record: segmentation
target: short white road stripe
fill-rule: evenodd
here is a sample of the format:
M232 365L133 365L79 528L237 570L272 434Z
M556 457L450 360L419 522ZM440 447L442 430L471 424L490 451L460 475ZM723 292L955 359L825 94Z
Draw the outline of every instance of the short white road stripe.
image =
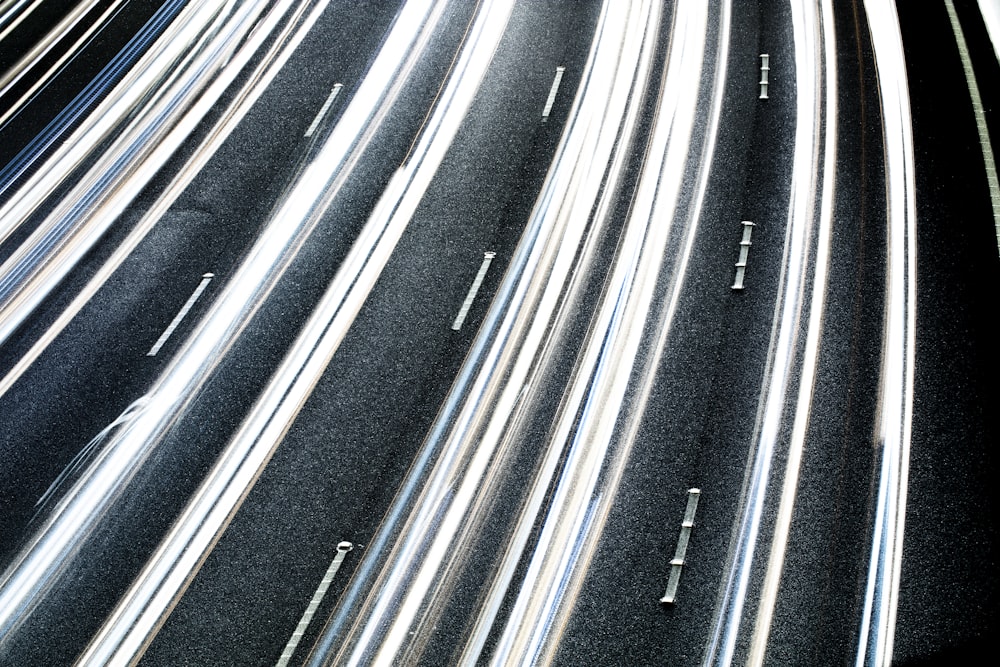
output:
M552 83L546 103L542 112L542 117L543 121L548 117L554 104L565 68L564 66L558 66L556 70L554 79Z
M187 314L198 299L214 276L214 273L206 273L198 286L167 328L162 334L147 354L147 356L155 356L170 337L174 331Z
M336 554L313 596L309 604L277 662L275 667L284 667L288 664L317 609L345 558L347 553L353 549L353 544L347 541L343 541L338 544Z
M759 99L768 99L769 71L769 54L760 54L761 64L761 68L760 92Z
M750 221L743 221L743 236L740 243L740 251L738 260L736 264L736 275L734 283L732 287L733 290L742 290L744 287L745 272L751 240L752 228L754 227L754 223Z
M458 314L451 327L454 331L459 331L476 296L492 260L495 256L495 252L484 252L484 259L463 303Z
M303 137L310 137L316 130L324 117L329 110L337 96L343 86L341 83L336 83L333 87L328 97L323 105L306 131Z
M672 604L675 600L681 571L685 561L686 552L690 537L691 531L694 525L694 519L700 495L700 490L696 488L688 489L688 499L685 514L674 557L670 562L671 569L666 590L660 602L666 604Z

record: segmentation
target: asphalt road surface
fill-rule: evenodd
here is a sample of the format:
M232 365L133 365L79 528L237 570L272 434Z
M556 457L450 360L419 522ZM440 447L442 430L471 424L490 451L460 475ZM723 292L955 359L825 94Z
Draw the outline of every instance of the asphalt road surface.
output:
M853 664L877 629L865 636L884 478L882 436L893 390L892 308L898 259L889 179L899 177L886 91L895 80L864 2L807 5L761 0L708 5L730 9L717 133L700 116L692 127L712 150L668 337L645 385L626 394L644 398L620 477L610 487L609 510L578 548L593 544L578 591L566 582L549 614L563 613L549 658L558 665ZM241 495L221 532L134 658L141 665L278 665L289 638L302 633L290 664L320 664L368 587L364 576L389 577L377 545L398 506L420 512L399 490L422 475L418 461L476 349L533 220L540 213L586 86L602 74L594 52L610 6L598 0L518 0L471 104L379 276L266 464ZM139 244L22 373L18 365L144 219L234 94L229 91L57 287L0 346L0 375L19 374L0 399L0 592L36 535L111 440L91 440L154 391L227 291L315 152L355 104L406 0L332 0L256 103ZM912 379L904 534L888 636L895 665L956 664L973 659L997 630L997 426L993 418L998 360L991 315L1000 248L976 115L945 3L897 6L913 135L916 264L904 278L917 286ZM0 665L72 665L106 622L271 381L300 332L357 247L400 166L409 163L469 45L476 18L490 3L447 2L427 40L324 212L145 457L120 481L102 513L0 641ZM559 478L540 482L539 466L609 296L660 122L658 111L675 74L691 64L677 58L688 3L667 2L653 32L650 83L636 101L635 135L606 210L595 206L589 264L567 280L559 329L519 429L513 472L487 467L512 485L469 548L453 600L418 600L437 621L410 632L408 658L427 665L455 663L489 590L496 563L512 546L513 522L532 483L546 491L477 658L487 662L516 624L521 581L531 576L533 546L558 516ZM113 19L24 110L0 126L0 170L45 157L38 138L110 61L165 3L126 2ZM1000 136L1000 69L975 2L956 2L990 137ZM44 3L0 43L0 69L9 68L66 14ZM692 488L701 491L674 602L661 603ZM753 223L742 289L732 289L746 221ZM353 544L321 599L314 594L344 540ZM0 244L4 259L24 243L36 218ZM769 405L780 405L772 456L766 448ZM758 469L766 463L758 515L753 498ZM556 457L560 472L574 465L569 444ZM767 586L775 562L780 568L772 605ZM708 62L703 67L692 96L708 87ZM77 31L113 3L97 2ZM863 652L858 665L888 664ZM571 427L583 429L588 417L581 408ZM821 303L822 318L811 319L809 303ZM784 525L789 478L794 502ZM657 183L683 179L666 169ZM0 201L20 185L12 176Z

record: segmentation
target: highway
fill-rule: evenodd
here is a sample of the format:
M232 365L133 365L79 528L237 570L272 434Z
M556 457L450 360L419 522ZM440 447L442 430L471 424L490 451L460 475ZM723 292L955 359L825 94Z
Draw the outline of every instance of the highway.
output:
M1000 66L976 2L913 5L868 1L451 0L225 2L93 2L62 13L42 3L0 36L0 65L13 85L2 90L0 234L0 665L657 664L955 664L984 647L997 627L996 398L990 287L1000 259L1000 194L991 165ZM20 111L18 99L35 83L38 95Z

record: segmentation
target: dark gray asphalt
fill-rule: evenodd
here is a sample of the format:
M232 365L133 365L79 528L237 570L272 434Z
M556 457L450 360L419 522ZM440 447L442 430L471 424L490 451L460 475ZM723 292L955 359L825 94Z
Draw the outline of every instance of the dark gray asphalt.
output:
M146 240L74 322L0 402L2 429L0 448L0 533L5 566L33 513L35 501L77 451L151 385L240 259L293 171L305 147L302 134L336 81L345 82L345 91L332 113L337 114L352 92L396 11L391 3L335 3L249 117ZM183 466L150 466L150 480L137 480L135 498L125 497L120 523L95 536L89 557L82 557L79 589L62 591L52 600L51 613L42 611L24 631L24 643L10 652L22 664L50 664L56 655L68 659L77 653L167 528L280 358L311 306L343 256L367 214L361 206L349 218L328 223L323 247L328 268L307 282L299 279L293 311L279 315L271 345L246 347L250 354L235 356L222 409L212 404L209 433L200 433L196 441L183 441ZM61 290L0 354L5 370L97 268L163 186L162 179L153 184ZM406 150L436 87L426 85L411 92L408 116L396 119L402 135L383 140L371 172L362 174L355 185L356 205L365 197L372 201ZM145 355L207 270L218 276L157 358ZM445 49L417 83L440 78L451 57ZM37 633L58 624L65 630L47 646L36 643ZM128 507L138 508L142 514L130 514Z
M331 5L327 20L312 34L248 117L133 254L74 321L0 402L0 413L11 427L5 430L1 456L6 457L0 482L5 506L2 551L10 550L35 499L77 450L144 392L166 365L253 241L306 147L303 132L336 81L357 82L394 14L394 7L382 2L377 9L348 2ZM106 259L164 187L171 171L169 167L146 191L72 275L3 348L2 367L4 373L38 337ZM207 271L217 274L206 292L156 357L145 356ZM351 241L352 226L339 228L338 244L329 250L333 258L343 255Z
M347 559L299 650L303 658L382 517L455 376L532 207L563 125L589 45L597 3L550 2L520 2L470 115L364 308L307 404L226 533L147 652L142 665L261 663L275 662L342 539L360 545ZM498 253L462 330L456 333L449 328L487 249ZM550 121L539 120L557 64L568 67Z
M369 299L302 412L223 537L145 654L142 665L273 665L341 540L356 542L299 649L303 658L377 528L462 361L534 203L579 79L598 2L521 1L475 106ZM794 100L789 9L781 1L736 4L720 144L676 334L659 370L648 412L596 557L558 655L559 664L697 664L703 658L745 475L772 319L787 216ZM996 403L997 349L991 331L992 283L1000 265L971 107L944 9L900 5L914 113L918 188L918 348L911 476L895 658L903 665L954 664L985 644L997 628L997 426L989 407ZM346 84L333 113L342 108L398 3L339 1L258 106L125 266L0 404L0 558L9 559L42 492L82 445L146 391L239 261L303 153L302 134L335 80ZM884 281L884 188L878 96L863 10L845 3L835 7L839 65L837 205L824 345L787 566L767 662L815 665L853 663L869 540L865 531L877 473L873 439ZM413 105L399 115L205 389L119 503L120 514L89 540L74 583L47 600L5 656L18 664L63 664L76 655L124 590L251 405L332 276L419 126L471 12L471 3L438 37L437 55L405 93ZM161 177L38 315L0 353L0 371L9 367L121 239L165 182ZM958 2L992 127L997 127L1000 72L972 2ZM703 490L676 606L660 604L689 487ZM207 270L218 276L159 357L147 359L146 352ZM498 252L462 331L449 328L486 250ZM741 219L756 222L744 292L730 290ZM538 122L556 64L568 67L551 120ZM757 101L758 53L771 53L770 100Z

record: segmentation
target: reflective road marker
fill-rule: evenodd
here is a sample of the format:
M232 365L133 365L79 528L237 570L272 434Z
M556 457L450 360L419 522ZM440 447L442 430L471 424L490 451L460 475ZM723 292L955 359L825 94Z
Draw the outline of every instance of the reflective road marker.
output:
M147 356L155 356L169 338L200 296L214 276L214 273L205 273L201 282L167 328L162 334L147 354Z
M346 556L348 552L352 550L354 545L348 541L343 541L338 544L336 554L313 596L310 602L277 662L275 667L284 667L288 664L317 609Z
M483 280L492 260L495 256L495 252L484 252L484 259L463 303L451 327L454 331L459 331L475 298Z
M666 604L671 604L675 601L681 570L683 566L691 531L694 525L694 520L701 489L693 488L688 490L688 497L686 509L674 557L670 563L671 569L666 590L660 602Z

